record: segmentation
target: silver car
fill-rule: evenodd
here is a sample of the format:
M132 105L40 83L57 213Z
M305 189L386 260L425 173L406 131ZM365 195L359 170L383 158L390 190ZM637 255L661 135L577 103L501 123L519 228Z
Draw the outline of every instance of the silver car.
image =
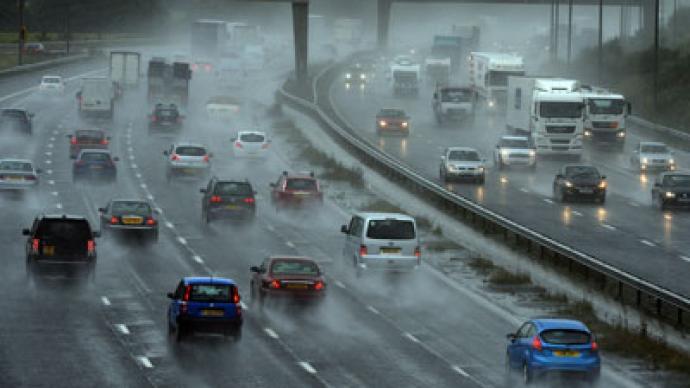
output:
M415 219L407 215L395 213L375 213L363 212L353 215L348 225L342 225L341 230L346 236L344 251L345 259L352 262L359 276L366 269L378 269L398 271L407 271L416 269L421 263L421 251Z
M485 168L486 160L481 156L477 150L467 147L450 147L446 149L441 157L440 172L440 179L444 183L453 179L468 179L483 184L485 180Z
M500 170L507 166L518 165L522 165L534 168L536 167L536 150L532 145L528 137L524 136L502 136L494 151L494 163Z
M233 143L233 152L236 157L262 157L266 155L271 141L269 140L264 132L256 131L239 131L237 137L230 139Z
M33 188L38 185L38 175L41 171L33 166L33 162L31 160L21 159L0 159L0 190L24 190Z
M167 158L167 166L166 177L169 182L174 177L183 175L192 176L206 176L210 173L212 153L209 152L206 146L196 143L179 143L172 144L168 150L162 152Z
M654 170L670 170L672 171L676 169L676 165L672 152L665 143L657 142L640 142L633 151L630 161L633 168L638 169L641 171Z

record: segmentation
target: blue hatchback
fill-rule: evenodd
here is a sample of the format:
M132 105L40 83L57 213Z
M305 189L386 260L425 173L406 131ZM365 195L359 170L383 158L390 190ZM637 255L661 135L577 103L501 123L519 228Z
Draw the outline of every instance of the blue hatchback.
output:
M171 301L168 311L168 326L170 335L174 335L178 341L187 335L196 332L213 332L222 334L226 336L233 336L237 341L241 336L241 329L243 321L238 287L233 280L224 278L206 277L185 277L179 283L175 291L167 294Z
M550 373L581 375L594 383L600 376L601 362L595 337L585 324L576 320L562 319L533 319L523 324L517 332L508 334L508 341L506 359L506 364L509 374L514 370L520 370L525 384L529 383L538 376Z

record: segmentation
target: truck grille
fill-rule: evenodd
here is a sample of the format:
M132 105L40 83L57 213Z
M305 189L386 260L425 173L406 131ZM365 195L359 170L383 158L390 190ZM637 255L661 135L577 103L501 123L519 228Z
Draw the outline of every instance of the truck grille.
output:
M546 128L546 132L550 134L570 134L575 132L575 126L547 126Z
M556 145L569 145L570 141L569 139L551 139L551 144Z
M593 128L607 128L605 129L612 128L616 128L616 126L613 126L617 123L615 122L601 121L593 121L592 124Z

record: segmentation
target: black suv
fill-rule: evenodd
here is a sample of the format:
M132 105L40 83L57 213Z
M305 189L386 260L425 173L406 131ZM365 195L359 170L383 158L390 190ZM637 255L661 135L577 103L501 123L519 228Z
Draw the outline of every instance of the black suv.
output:
M23 229L23 235L27 236L26 247L27 271L31 274L38 266L51 264L60 265L77 265L85 267L92 275L96 260L96 249L95 238L99 237L99 233L93 231L87 219L82 216L64 215L40 215L35 218L30 229Z
M23 134L31 135L33 127L32 122L33 113L30 113L23 109L2 109L0 112L0 130L5 130L5 129L18 131Z
M174 104L167 104L157 103L153 111L149 116L149 129L162 129L166 128L177 129L181 127L184 116L179 112L178 107Z
M256 209L255 202L255 192L252 186L248 181L224 180L212 176L206 188L199 189L204 195L202 202L202 222L207 223L214 219L223 218L235 218L254 219Z
M690 172L674 171L676 172L666 172L659 174L654 183L652 190L652 197L654 204L662 210L665 210L670 207L690 207Z
M583 197L592 199L597 202L604 203L606 197L607 185L606 176L601 175L595 167L587 165L564 165L554 179L553 186L553 196L561 202L565 202L572 198L581 198Z

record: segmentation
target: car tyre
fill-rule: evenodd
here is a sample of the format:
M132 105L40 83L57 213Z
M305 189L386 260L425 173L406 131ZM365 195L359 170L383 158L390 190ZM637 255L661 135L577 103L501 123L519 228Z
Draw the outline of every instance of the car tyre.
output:
M187 326L180 323L178 323L174 333L176 342L181 342L186 336L188 331L188 327Z
M500 170L504 170L505 168L505 164L503 162L501 157L499 157L498 160L497 164L499 169Z
M658 196L657 199L658 206L660 210L664 211L667 210L667 206L664 200L661 196Z
M522 380L524 385L530 385L533 381L533 374L529 367L527 363L523 363L522 374Z
M446 183L448 180L447 174L444 168L441 168L439 172L441 182Z

